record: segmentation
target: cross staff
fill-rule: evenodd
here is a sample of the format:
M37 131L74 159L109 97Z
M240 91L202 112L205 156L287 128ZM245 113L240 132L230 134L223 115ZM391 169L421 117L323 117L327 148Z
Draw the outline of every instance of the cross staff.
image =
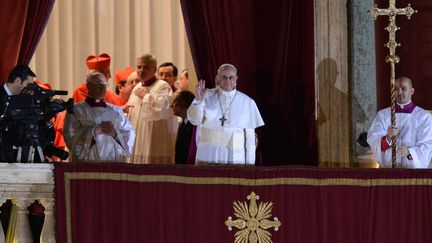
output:
M404 8L396 8L395 3L396 0L389 0L389 7L386 9L382 9L378 8L376 3L374 8L368 11L376 20L378 16L383 15L389 16L389 25L385 28L389 33L389 41L384 45L390 50L390 54L386 56L385 61L390 64L391 70L390 76L391 94L391 126L396 128L395 113L395 107L396 103L395 96L395 64L399 63L399 57L395 53L397 48L401 44L396 42L396 31L400 29L396 24L396 15L406 15L409 20L413 14L418 12L415 10L408 3L408 6ZM392 136L392 168L395 168L396 164L396 136Z

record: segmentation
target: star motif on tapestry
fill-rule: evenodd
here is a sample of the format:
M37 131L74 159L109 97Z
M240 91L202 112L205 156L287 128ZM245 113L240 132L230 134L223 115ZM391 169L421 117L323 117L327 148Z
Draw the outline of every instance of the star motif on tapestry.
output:
M256 200L259 200L259 196L252 191L247 197L250 202L249 206L244 202L237 201L233 202L234 214L238 219L233 220L231 216L224 222L230 232L234 226L235 227L240 230L235 233L235 242L244 243L254 243L258 242L263 243L271 243L271 233L267 229L274 227L274 231L278 231L281 224L277 217L273 217L273 221L268 219L272 216L271 212L273 207L273 202L261 202L258 207Z

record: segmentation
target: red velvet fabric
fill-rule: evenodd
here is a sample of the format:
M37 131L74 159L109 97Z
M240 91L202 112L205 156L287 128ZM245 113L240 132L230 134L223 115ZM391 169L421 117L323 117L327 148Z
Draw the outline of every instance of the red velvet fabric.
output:
M34 53L45 28L48 22L48 20L55 2L55 0L44 0L42 1L30 1L29 3L25 25L24 32L19 54L18 63L22 63L26 64L30 63L32 57Z
M0 84L5 83L11 69L17 64L29 64L30 61L45 28L55 0L40 0L36 1L26 0L4 0L1 2L0 15L0 25L2 32L0 36L0 44L1 48L0 55Z
M314 1L310 0L299 1L285 0L252 1L247 0L181 0L181 4L187 33L198 78L205 79L207 87L214 87L214 79L218 66L226 62L234 64L239 70L238 88L255 99L266 124L263 128L258 129L260 144L258 148L259 165L273 165L294 164L317 165L317 145L315 117L315 96L314 69Z
M304 167L236 167L210 166L206 167L192 166L148 166L121 164L55 164L56 210L57 235L59 243L67 242L68 232L72 241L81 243L94 242L204 242L208 243L233 242L236 228L230 231L224 223L230 215L234 219L239 218L234 214L233 201L251 203L246 197L253 191L260 197L256 204L263 202L273 202L270 221L276 216L281 223L279 230L268 229L274 242L360 243L403 242L432 242L430 203L432 199L432 170L398 170L374 169L354 170L348 169L332 170ZM68 218L72 224L67 227Z
M29 1L4 0L0 9L0 25L2 30L2 34L0 36L0 44L1 48L0 55L0 85L6 82L9 73L12 68L17 64L19 53L20 44L22 40L24 30L25 20L26 15Z

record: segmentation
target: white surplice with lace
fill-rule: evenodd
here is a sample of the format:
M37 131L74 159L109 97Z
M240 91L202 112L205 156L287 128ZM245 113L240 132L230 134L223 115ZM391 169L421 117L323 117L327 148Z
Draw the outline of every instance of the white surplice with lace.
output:
M122 162L131 155L135 137L135 133L131 124L119 107L107 103L105 107L91 107L86 101L75 104L74 109L75 115L71 114L67 114L65 118L64 129L63 131L66 144L72 153L72 161L113 161ZM95 127L105 121L112 121L117 135L116 138L106 134L95 134Z

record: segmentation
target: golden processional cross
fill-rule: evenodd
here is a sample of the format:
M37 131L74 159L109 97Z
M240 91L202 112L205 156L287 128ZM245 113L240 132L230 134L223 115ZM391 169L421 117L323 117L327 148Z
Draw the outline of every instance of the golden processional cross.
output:
M396 54L396 48L401 44L396 42L396 31L400 29L400 28L396 26L396 19L397 15L406 15L408 19L418 11L411 8L410 4L404 8L396 8L395 4L396 0L389 0L389 7L386 9L381 9L376 6L371 10L368 11L376 20L378 16L383 15L389 16L389 25L385 28L389 33L389 41L384 45L390 50L390 54L386 56L385 61L390 64L391 70L390 76L391 92L391 126L396 128L395 113L395 108L396 102L395 98L396 94L395 85L395 64L399 63L399 58ZM396 164L396 135L392 139L392 168L395 168Z

